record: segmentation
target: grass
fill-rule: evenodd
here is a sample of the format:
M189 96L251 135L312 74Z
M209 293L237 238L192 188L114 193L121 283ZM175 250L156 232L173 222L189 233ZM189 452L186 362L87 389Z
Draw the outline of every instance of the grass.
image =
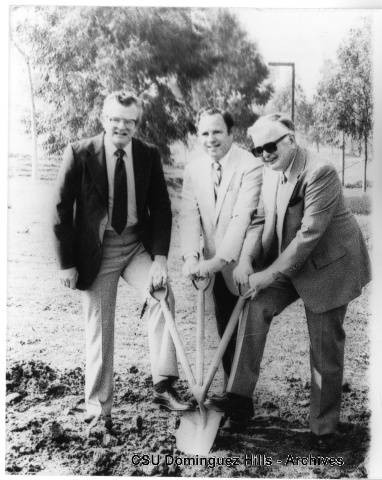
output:
M349 189L344 189L345 197L345 201L347 205L353 214L358 215L369 215L371 212L371 202L370 193L356 192L352 189L348 190Z

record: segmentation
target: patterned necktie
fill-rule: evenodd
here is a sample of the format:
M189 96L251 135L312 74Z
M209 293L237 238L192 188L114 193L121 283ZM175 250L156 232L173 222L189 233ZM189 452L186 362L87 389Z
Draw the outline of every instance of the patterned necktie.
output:
M276 221L275 228L276 236L278 240L278 249L279 255L281 252L281 238L279 238L278 232L281 231L281 226L278 225L279 220L279 216L282 209L283 195L285 191L285 185L287 182L287 178L284 172L280 172L279 177L279 181L277 186L276 199Z
M220 185L222 176L222 167L219 161L214 161L212 164L213 179L215 200L216 202L217 197L218 189Z
M125 164L123 160L125 150L119 149L114 153L117 158L115 166L114 179L114 193L112 217L111 224L115 231L120 235L124 229L127 221L127 178Z

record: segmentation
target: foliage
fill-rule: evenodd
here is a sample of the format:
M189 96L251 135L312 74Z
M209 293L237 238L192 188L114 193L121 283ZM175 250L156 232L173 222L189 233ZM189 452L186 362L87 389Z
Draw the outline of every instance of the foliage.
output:
M189 133L195 132L195 109L209 101L219 102L208 92L213 92L239 117L239 125L246 128L254 119L249 106L254 99L266 101L270 86L264 89L262 85L268 73L255 45L250 42L234 17L226 11L202 10L181 8L93 7L35 7L14 7L11 11L14 37L29 50L29 56L38 80L35 93L38 99L38 130L49 153L60 152L67 142L79 138L93 135L101 130L100 114L104 97L110 91L123 88L135 91L144 101L144 112L139 133L141 137L159 146L166 160L170 155L169 145L176 140L186 141Z
M372 127L372 97L371 74L371 27L369 22L365 20L359 28L353 28L338 50L336 62L327 62L324 68L315 99L315 115L319 129L327 142L338 145L342 142L342 131L354 139L367 141Z
M313 108L313 103L308 100L302 86L299 82L296 82L295 87L295 124L296 130L302 133L312 141L315 141L314 121ZM277 112L285 114L291 118L291 110L292 94L290 85L285 85L273 94L270 100L262 110L262 114L265 114Z
M247 144L247 128L259 117L253 112L252 104L262 105L267 102L272 92L272 86L266 81L269 73L267 66L259 52L257 45L249 39L247 34L234 15L225 9L211 10L202 11L204 25L208 25L207 32L207 39L215 54L220 60L212 74L200 80L193 85L192 92L192 102L195 110L212 105L229 110L233 115L236 124L235 135L236 142Z
M194 28L189 10L161 8L156 9L89 7L25 7L29 18L16 24L15 33L26 44L31 45L30 55L41 80L36 93L49 108L43 112L43 120L38 127L46 133L45 143L50 152L59 151L68 140L91 135L100 130L100 113L103 99L109 91L123 88L132 90L143 97L146 108L142 124L141 133L144 138L160 146L165 155L169 155L168 143L185 137L192 123L192 112L187 102L177 100L172 91L167 85L169 78L175 77L178 88L185 99L189 96L191 82L209 74L215 66L217 60L208 45L202 30ZM158 124L162 133L158 136Z

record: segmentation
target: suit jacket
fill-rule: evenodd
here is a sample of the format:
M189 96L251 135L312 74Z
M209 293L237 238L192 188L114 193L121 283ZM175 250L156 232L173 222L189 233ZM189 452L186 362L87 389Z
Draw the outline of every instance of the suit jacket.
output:
M99 271L102 255L102 242L108 219L108 184L103 134L97 136L70 144L65 150L61 167L58 176L55 194L53 227L55 235L55 246L61 269L76 267L79 274L77 289L88 289ZM132 150L138 222L137 228L141 234L142 243L151 255L167 255L169 250L172 216L170 202L158 150L154 147L134 138L132 138Z
M204 257L208 259L216 255L230 263L222 272L228 286L234 294L236 290L231 275L234 264L239 257L246 231L250 223L251 217L256 208L260 194L263 167L262 162L247 151L233 144L229 152L226 165L223 169L222 177L215 206L214 190L211 169L211 159L207 156L202 156L185 167L183 184L181 217L180 221L182 253L185 258L191 255L199 256L199 252L203 249Z
M287 183L283 186L278 203L281 207L276 213L276 198L279 179L279 173L265 168L262 192L262 207L265 218L263 232L256 227L247 235L255 248L259 233L262 232L262 258L256 257L255 263L266 265L272 272L289 277L306 306L314 312L321 313L345 304L359 295L363 286L370 281L370 261L365 243L357 221L345 205L342 189L337 173L332 165L315 161L309 158L306 151L298 147L297 152Z

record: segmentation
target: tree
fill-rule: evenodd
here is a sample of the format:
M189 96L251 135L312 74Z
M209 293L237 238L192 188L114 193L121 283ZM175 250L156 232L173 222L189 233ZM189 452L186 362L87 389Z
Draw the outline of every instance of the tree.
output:
M348 36L344 40L338 50L336 62L327 64L315 98L316 102L315 114L321 131L328 143L341 144L344 152L345 136L349 135L353 140L364 141L364 161L363 190L366 191L366 176L368 156L368 143L372 128L372 96L371 73L371 26L369 21L365 19L360 27L351 29Z
M22 57L25 62L27 68L29 89L30 111L29 121L31 134L32 138L32 153L31 157L32 161L32 180L35 181L38 179L38 162L37 121L37 117L35 101L35 90L34 86L32 69L31 64L31 53L21 47L13 37L11 32L10 38L13 45Z
M31 63L41 78L35 94L44 105L38 128L44 135L43 143L49 153L60 152L68 141L80 137L92 135L100 130L100 114L103 99L110 90L129 88L142 96L145 106L140 133L146 140L155 142L160 147L165 158L169 158L169 143L176 140L184 140L193 126L193 112L189 104L192 83L210 74L218 62L218 58L210 47L202 27L195 28L189 9L160 8L156 9L92 7L21 7L28 16L15 24L13 35L20 44L30 46ZM183 100L177 99L170 87L174 79Z
M301 84L298 81L295 86L295 128L309 138L312 134L312 130L314 125L313 110L313 103L308 101L308 100ZM273 94L270 100L263 110L263 114L277 112L283 113L289 116L291 115L291 90L289 85L285 85Z
M226 9L212 9L199 12L199 22L206 27L206 38L219 62L213 72L207 77L201 79L192 86L192 103L195 110L212 105L229 110L234 116L236 127L236 140L244 144L248 143L247 134L247 128L259 117L253 112L252 104L264 105L268 100L272 91L272 86L267 81L269 73L268 68L262 57L256 44L248 38L246 31L242 28L236 17Z

